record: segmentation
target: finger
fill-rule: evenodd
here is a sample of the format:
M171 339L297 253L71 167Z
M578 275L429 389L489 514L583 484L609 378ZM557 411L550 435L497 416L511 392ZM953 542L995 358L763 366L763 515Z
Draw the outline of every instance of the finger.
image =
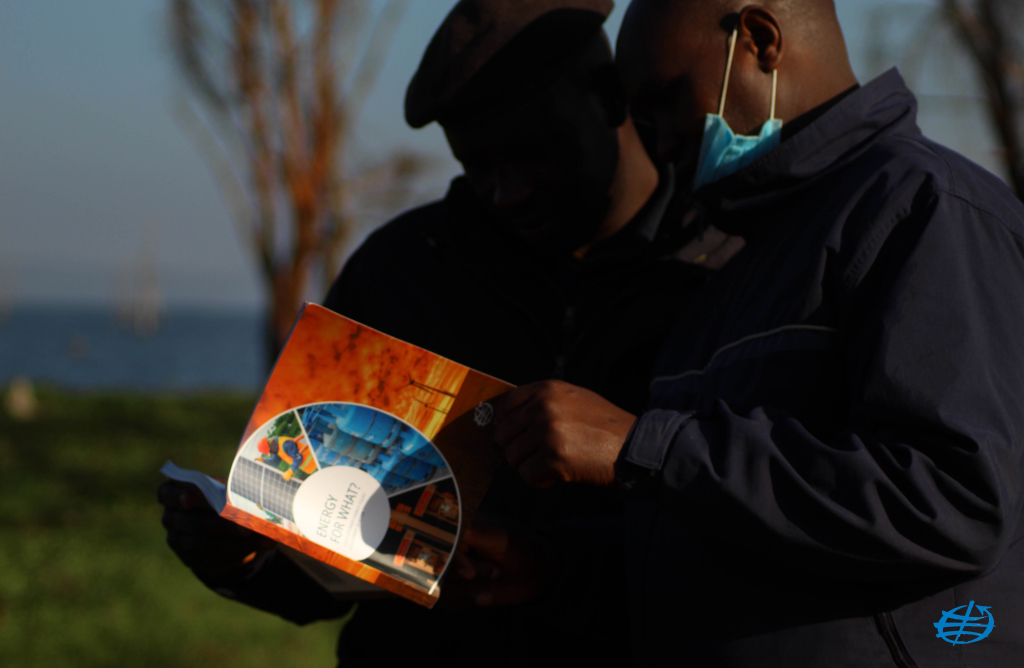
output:
M513 468L518 469L523 462L532 457L538 454L538 450L541 450L543 442L539 435L534 435L533 430L525 432L505 447L505 458Z
M158 502L165 506L177 508L181 508L182 494L186 493L187 487L182 483L172 480L166 480L158 488L157 492Z
M453 558L453 562L450 568L455 568L458 576L462 579L468 581L483 579L493 579L499 576L502 570L499 565L487 559L482 559L477 555L466 554Z
M464 541L471 551L471 555L478 560L482 558L491 562L502 563L509 547L510 537L508 530L498 525L485 525L475 524L464 532Z
M561 481L566 480L560 462L545 452L539 452L527 458L516 468L524 481L528 485L537 489L547 489Z
M529 429L534 427L545 426L551 421L545 411L545 405L537 394L529 399L504 415L497 423L495 429L495 440L498 445L505 448Z
M245 537L255 535L253 531L219 516L213 510L197 510L185 511L172 508L166 508L162 517L162 524L168 531L172 531L208 535L219 535Z
M492 399L491 403L495 410L495 415L496 419L499 423L511 412L527 402L542 391L547 386L547 381L540 381L542 382L533 383L515 388L501 395Z
M202 554L187 555L176 553L184 565L198 573L209 575L220 575L228 573L244 566L259 554L255 551L241 552L228 556L217 555L213 556Z
M212 508L202 493L194 484L171 480L162 483L158 489L158 501L164 506L187 510L198 508Z
M555 428L546 417L539 416L539 408L531 412L538 416L532 419L527 428L511 442L505 446L505 458L514 468L518 468L526 459L545 453L553 454L557 437Z
M454 569L455 573L464 580L473 580L476 576L476 570L474 562L469 556L462 552L455 552L452 556L452 560L449 566L450 569Z
M200 565L234 565L241 561L245 556L257 550L260 542L254 538L242 538L218 536L207 536L187 533L169 532L167 536L167 543L174 552L189 566L194 568Z

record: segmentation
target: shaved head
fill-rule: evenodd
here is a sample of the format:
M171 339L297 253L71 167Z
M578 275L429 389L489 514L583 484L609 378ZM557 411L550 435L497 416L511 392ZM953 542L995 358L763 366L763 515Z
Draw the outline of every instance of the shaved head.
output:
M668 20L686 14L699 13L712 16L724 16L730 13L739 13L743 8L753 5L749 0L634 0L632 5L642 5L657 12ZM756 4L792 21L798 21L812 24L821 21L836 20L834 0L763 0Z
M724 115L731 128L739 134L755 134L770 116L773 71L778 77L776 116L787 123L856 84L832 0L762 0L755 5L748 0L633 0L622 23L617 48L617 59L634 118L654 139L648 141L660 160L679 164L684 177L694 166L702 135L705 115L719 110L731 35L736 29L737 39Z
M786 23L789 30L807 40L827 42L834 31L839 31L838 21L833 0L763 0L756 4L769 10ZM665 20L672 21L684 20L700 15L714 19L719 19L740 13L744 8L755 4L747 0L634 0L633 4L651 5Z

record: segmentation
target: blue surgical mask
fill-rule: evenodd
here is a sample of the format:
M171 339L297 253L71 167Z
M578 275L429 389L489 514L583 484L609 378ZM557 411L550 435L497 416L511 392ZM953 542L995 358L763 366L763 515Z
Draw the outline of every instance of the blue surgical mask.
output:
M732 64L738 33L738 29L731 34L729 54L718 114L707 114L703 137L694 184L694 190L724 178L740 170L777 147L781 140L782 120L775 118L775 109L777 82L777 71L773 71L770 118L763 126L758 136L737 135L729 127L723 116Z

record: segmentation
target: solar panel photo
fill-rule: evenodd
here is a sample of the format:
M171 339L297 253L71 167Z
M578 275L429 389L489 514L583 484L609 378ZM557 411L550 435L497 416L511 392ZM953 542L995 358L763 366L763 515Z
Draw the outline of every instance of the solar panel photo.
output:
M291 522L295 522L292 510L294 497L301 484L293 480L287 481L283 479L281 473L257 462L239 458L232 473L230 484L232 492Z

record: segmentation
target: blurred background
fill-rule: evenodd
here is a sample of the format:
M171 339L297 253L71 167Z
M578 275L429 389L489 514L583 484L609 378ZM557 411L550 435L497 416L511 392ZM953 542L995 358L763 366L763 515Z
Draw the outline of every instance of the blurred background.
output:
M436 124L416 132L404 125L402 97L426 45L455 0L9 0L0 4L0 501L0 664L14 666L331 665L339 621L300 628L220 599L194 580L164 544L155 492L164 459L214 474L224 474L265 375L302 301L319 301L347 256L370 231L404 209L441 197L458 169ZM926 2L836 1L855 69L862 83L897 65L921 101L920 123L926 134L966 155L1024 192L1018 120L1024 82L1017 34L1019 4L1008 0L936 0ZM620 0L606 27L613 43L628 2Z

